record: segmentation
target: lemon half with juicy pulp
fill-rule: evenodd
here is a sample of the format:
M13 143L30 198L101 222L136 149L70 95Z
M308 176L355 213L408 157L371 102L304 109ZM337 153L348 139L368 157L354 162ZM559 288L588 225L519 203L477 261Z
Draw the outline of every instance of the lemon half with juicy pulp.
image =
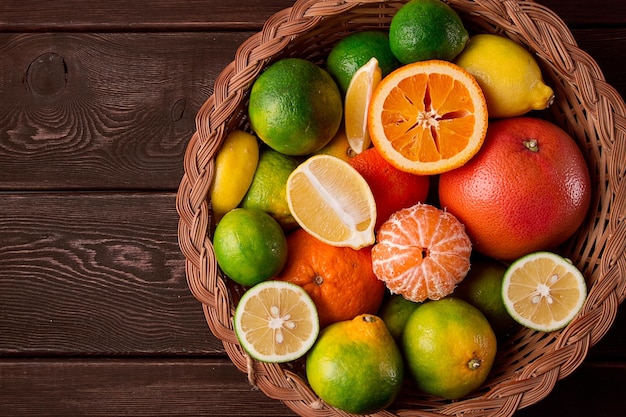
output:
M510 315L519 323L527 327L538 331L549 332L561 329L568 325L581 310L587 295L587 287L583 274L569 260L551 252L537 252L522 257L511 264L504 275L502 289L502 297L506 308Z
M287 181L287 200L292 216L302 228L320 240L330 245L358 249L372 245L375 240L374 229L377 215L374 197L368 184L358 171L345 161L330 155L316 155L307 159L292 172Z
M313 345L319 333L319 321L316 306L306 291L298 285L282 281L270 280L256 285L245 292L238 303L234 316L234 329L241 346L251 357L260 361L272 363L281 363L291 361L299 358L306 354Z

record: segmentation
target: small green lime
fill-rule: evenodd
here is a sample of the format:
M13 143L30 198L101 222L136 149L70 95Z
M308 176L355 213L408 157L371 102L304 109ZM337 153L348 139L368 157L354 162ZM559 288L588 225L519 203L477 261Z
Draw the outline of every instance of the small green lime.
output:
M433 59L452 61L464 48L469 39L469 35L459 15L447 4L440 0L411 0L400 8L392 19L389 30L389 37L390 47L393 53L400 62L404 64Z
M400 66L400 64L390 49L388 33L381 31L369 30L367 31L355 32L341 39L331 50L328 56L326 64L326 69L333 77L337 82L342 92L345 93L354 74L358 69L364 65L374 56L377 60L383 77Z
M257 209L261 210L271 215L286 230L292 230L297 224L290 211L286 197L286 186L287 180L292 171L298 166L298 161L293 157L280 153L269 148L264 148L261 152L255 173L248 189L241 202L241 207Z
M286 236L280 225L269 215L261 210L237 208L228 212L217 225L213 237L213 243L215 255L218 265L226 275L234 281L245 286L252 286L274 276L279 273L286 263L288 250Z
M328 72L308 60L297 58L287 58L278 61L268 67L252 85L248 107L248 112L251 126L261 140L276 151L289 155L305 155L313 153L323 147L334 137L340 126L343 114L343 106L341 94L337 85Z
M503 336L514 327L516 323L507 311L502 298L502 289L503 277L506 271L506 266L494 260L486 259L480 259L473 262L467 275L454 291L453 296L463 299L478 308L485 316L498 336Z
M405 299L402 295L394 294L394 295L390 295L385 298L378 314L384 321L390 333L397 342L401 340L405 325L413 311L422 304Z

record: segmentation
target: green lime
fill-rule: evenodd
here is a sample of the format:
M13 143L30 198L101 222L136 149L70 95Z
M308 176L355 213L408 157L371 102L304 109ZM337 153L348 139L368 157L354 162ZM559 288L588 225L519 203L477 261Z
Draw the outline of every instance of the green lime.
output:
M502 298L502 288L503 278L506 270L506 266L494 260L486 259L480 259L472 263L470 271L454 291L453 295L466 301L478 308L485 316L498 336L503 336L516 325L516 321L511 317L507 311Z
M234 281L245 286L252 286L274 276L279 273L286 263L288 250L285 233L279 224L268 214L260 210L252 209L237 208L226 213L216 227L213 238L213 243L215 255L218 265L226 275Z
M396 341L400 341L407 321L410 316L416 308L422 304L405 299L402 295L396 294L393 295L390 295L385 298L378 314L384 321L389 331Z
M344 94L347 90L349 84L355 72L369 61L374 56L377 60L383 77L400 66L400 63L391 51L389 43L389 38L386 32L371 30L366 31L355 32L339 40L331 50L327 58L326 67L327 71L331 74Z
M440 0L411 0L400 8L392 19L389 30L390 48L399 61L405 64L424 60L437 59L451 61L463 50L469 38L469 34L459 16L450 6Z
M458 298L447 297L436 301L428 301L415 310L409 318L404 331L402 343L407 365L419 389L428 394L452 400L460 398L480 387L487 378L493 365L497 348L496 336L483 314L470 304Z
M260 154L256 170L251 183L241 202L241 207L259 209L269 214L282 225L285 230L292 230L297 224L290 212L286 197L286 186L287 180L292 171L298 166L298 161L292 157L278 152L268 148L264 148Z
M384 408L391 404L397 396L402 386L404 371L403 360L400 350L381 319L375 315L363 314L351 320L337 322L330 325L322 331L313 347L309 352L306 361L306 374L311 387L318 396L327 403L346 412L358 414L366 414L375 412Z
M336 83L324 69L307 60L298 58L287 58L278 61L268 67L252 85L248 109L251 127L266 144L277 151L289 155L305 155L313 153L323 147L334 137L342 121L343 109L342 97Z

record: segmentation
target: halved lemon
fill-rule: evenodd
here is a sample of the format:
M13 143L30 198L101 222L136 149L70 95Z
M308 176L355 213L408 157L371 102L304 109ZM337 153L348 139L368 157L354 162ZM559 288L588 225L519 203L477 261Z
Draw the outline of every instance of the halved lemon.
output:
M348 162L329 155L315 155L306 160L295 169L288 178L286 187L287 199L291 214L300 226L321 241L334 246L344 246L356 249L372 245L375 239L374 230L376 219L376 204L371 190L365 179Z
M369 104L374 89L382 79L382 72L379 67L377 58L371 58L368 62L357 70L351 80L347 89L346 93L344 109L345 127L346 135L351 148L357 154L361 153L371 145L371 141L367 127L367 116Z
M273 280L269 280L256 285L247 290L240 299L234 314L234 328L238 339L243 349L253 358L260 361L274 363L280 363L294 360L306 354L314 343L319 333L319 321L316 307L313 301L303 288L291 283Z
M569 260L551 252L537 252L525 256L512 263L505 273L503 280L502 295L505 306L510 315L519 323L525 326L538 331L549 332L561 329L571 322L581 309L587 296L587 286L583 275Z
M368 112L368 127L371 140L382 156L398 169L420 175L438 174L461 166L477 153L485 138L488 121L487 105L482 90L473 76L466 70L450 62L438 60L428 60L405 65L394 71L380 82L373 93Z

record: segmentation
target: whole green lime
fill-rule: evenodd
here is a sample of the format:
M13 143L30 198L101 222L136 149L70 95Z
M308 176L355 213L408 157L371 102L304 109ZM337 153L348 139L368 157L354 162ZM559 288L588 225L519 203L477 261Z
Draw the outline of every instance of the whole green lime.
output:
M388 35L386 32L371 30L367 30L350 34L338 41L331 50L327 58L326 67L327 71L331 74L341 89L342 93L345 93L354 74L358 69L364 65L374 56L377 60L383 77L400 66L400 62L395 57L390 48Z
M400 62L404 64L431 59L438 59L452 61L464 48L469 39L469 35L459 15L447 4L440 0L411 0L400 8L392 19L389 30L390 49Z
M285 58L269 66L254 82L251 89L248 110L251 127L263 142L277 151L289 155L305 155L313 153L325 146L334 136L338 130L342 121L343 109L342 97L337 85L330 75L322 68L307 60L299 58Z
M286 196L286 186L287 180L292 171L298 166L298 161L293 157L278 152L269 148L264 148L260 154L258 164L251 183L241 202L241 207L257 209L261 210L271 215L286 230L292 230L297 224L290 212Z
M383 301L378 314L385 323L390 333L397 342L401 341L405 326L408 319L415 309L419 307L422 303L418 303L405 299L402 295L396 294L388 295Z
M485 316L498 336L503 336L513 328L516 324L515 320L511 317L507 311L502 298L502 288L503 278L506 270L506 266L494 260L488 259L480 259L473 262L470 270L467 275L454 291L453 296L460 298L468 302L480 310Z
M350 413L361 414L373 413L390 405L400 392L403 383L404 369L401 352L381 319L375 315L363 314L351 320L336 322L325 328L308 354L306 361L306 372L309 383L316 394L328 404Z
M234 281L245 286L252 286L274 276L279 273L286 263L288 250L286 237L282 228L270 215L260 210L254 209L237 208L228 212L217 225L213 237L213 244L215 256L219 266L226 275Z

